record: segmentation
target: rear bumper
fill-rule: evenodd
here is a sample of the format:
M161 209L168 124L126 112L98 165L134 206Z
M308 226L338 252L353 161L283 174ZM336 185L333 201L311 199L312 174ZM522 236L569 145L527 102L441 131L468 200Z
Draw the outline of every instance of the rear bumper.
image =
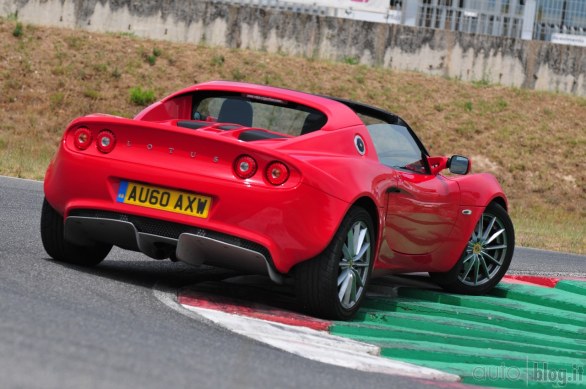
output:
M252 242L198 228L129 215L91 210L75 210L65 220L64 233L65 239L78 245L90 244L96 241L110 243L129 250L139 251L155 259L162 259L170 257L195 265L206 264L223 267L230 267L247 272L260 273L267 273L273 281L279 284L283 282L282 277L275 269L268 251L263 247Z
M131 162L112 160L75 153L61 147L48 169L45 180L45 195L49 203L65 217L88 217L78 212L87 210L134 216L151 220L156 224L172 223L246 241L263 248L254 251L264 256L266 260L248 261L242 259L246 254L232 252L228 259L218 254L217 244L200 238L192 239L186 235L182 240L179 235L166 243L177 246L177 257L190 262L187 254L180 254L186 250L199 253L191 262L196 263L205 257L204 262L237 269L245 269L251 267L240 262L260 262L263 268L268 263L270 268L279 273L287 273L294 265L317 255L328 245L348 208L349 204L301 182L293 188L286 188L252 185L233 177L211 177L197 171L189 173ZM187 191L211 197L213 203L206 219L116 202L116 198L121 180L134 181L161 187ZM117 234L100 232L109 230L109 221L105 224L84 222L85 239L100 235L99 239L122 247L141 251L148 255L155 257L152 247L147 249L144 235L135 235L142 233L165 237L165 234L145 232L133 225L136 233L123 223L116 223L117 228L125 231L124 236L140 236L122 241L116 239ZM81 219L71 219L71 222L79 223ZM204 246L217 247L203 250Z

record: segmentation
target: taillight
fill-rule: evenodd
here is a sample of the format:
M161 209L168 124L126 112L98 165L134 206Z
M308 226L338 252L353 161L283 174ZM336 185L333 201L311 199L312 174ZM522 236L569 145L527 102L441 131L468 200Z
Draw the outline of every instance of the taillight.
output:
M267 166L266 173L266 177L269 182L273 185L280 185L286 182L289 177L289 170L285 164L278 161L274 161Z
M248 155L241 155L235 160L234 165L234 171L237 176L243 179L246 179L251 177L256 173L257 169L257 164L254 158Z
M116 143L116 139L114 135L111 131L107 130L103 130L98 133L97 140L97 147L99 151L103 153L107 153L111 152L114 148Z
M90 145L92 141L92 134L90 130L88 128L84 127L80 127L75 131L74 136L74 144L78 149L82 150L86 150Z

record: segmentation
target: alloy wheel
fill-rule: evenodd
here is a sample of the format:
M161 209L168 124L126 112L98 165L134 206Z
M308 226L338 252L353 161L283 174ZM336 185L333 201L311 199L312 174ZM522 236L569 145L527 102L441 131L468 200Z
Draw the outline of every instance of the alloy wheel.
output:
M342 257L339 263L339 274L337 279L338 293L338 297L341 304L345 309L350 309L354 307L364 291L370 267L371 253L371 247L370 234L368 230L368 226L362 221L356 221L349 230L346 236L342 250Z
M476 286L484 284L488 282L496 276L503 265L508 249L508 243L504 223L496 216L489 213L485 212L480 218L468 243L464 254L465 258L462 262L462 267L457 277L463 284L471 286Z

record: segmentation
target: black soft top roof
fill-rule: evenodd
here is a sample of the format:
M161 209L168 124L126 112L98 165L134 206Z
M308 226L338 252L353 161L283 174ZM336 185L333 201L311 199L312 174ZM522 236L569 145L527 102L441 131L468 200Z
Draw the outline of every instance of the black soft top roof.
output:
M382 120L394 124L400 124L406 126L408 125L397 115L377 107L362 103L346 99L335 97L323 95L318 95L341 103L347 106L357 113L381 119Z

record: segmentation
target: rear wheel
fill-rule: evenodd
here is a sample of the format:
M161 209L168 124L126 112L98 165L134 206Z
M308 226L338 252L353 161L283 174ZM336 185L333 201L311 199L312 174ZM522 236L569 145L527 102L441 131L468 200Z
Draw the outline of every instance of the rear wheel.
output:
M98 264L107 256L113 246L97 242L90 245L76 245L69 242L64 239L64 221L62 216L44 199L41 217L41 236L44 248L49 255L56 260L73 264L85 266L93 266Z
M491 203L484 211L477 224L460 259L450 271L445 273L429 273L433 280L445 289L452 292L470 294L480 294L488 292L500 281L507 271L511 261L514 249L515 241L513 225L509 216L505 209L497 203Z
M329 246L319 255L313 259L299 264L296 270L296 280L297 294L305 309L318 316L330 319L346 320L352 317L358 309L363 298L373 265L373 258L375 247L375 238L373 224L369 213L362 208L352 207L345 217Z

